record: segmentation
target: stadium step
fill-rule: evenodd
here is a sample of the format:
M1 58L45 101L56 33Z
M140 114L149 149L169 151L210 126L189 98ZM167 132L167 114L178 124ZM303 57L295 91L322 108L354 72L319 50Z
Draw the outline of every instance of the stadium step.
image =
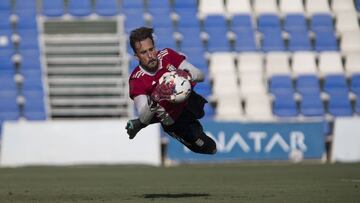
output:
M112 19L108 21L88 20L74 20L70 22L58 20L49 20L44 22L44 33L43 37L44 53L44 61L46 69L49 100L49 112L53 118L120 117L128 117L130 112L131 107L128 97L128 65L125 40L121 37L122 23Z

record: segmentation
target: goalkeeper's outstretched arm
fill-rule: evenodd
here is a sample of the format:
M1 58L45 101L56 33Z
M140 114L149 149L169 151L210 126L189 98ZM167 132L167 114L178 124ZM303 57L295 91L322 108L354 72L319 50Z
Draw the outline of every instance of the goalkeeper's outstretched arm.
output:
M153 103L147 95L139 95L134 98L135 107L139 113L139 118L131 120L128 121L126 127L127 132L129 136L129 139L133 139L140 130L148 125L153 117L155 113L155 112L152 108L152 103Z
M183 60L179 66L179 69L185 70L189 72L191 76L192 80L192 81L196 82L200 82L204 81L205 77L204 73L199 69L197 68L186 60Z
M135 106L139 114L139 118L142 123L145 124L149 124L154 115L155 114L153 101L151 100L149 96L145 95L139 95L134 98L134 100Z

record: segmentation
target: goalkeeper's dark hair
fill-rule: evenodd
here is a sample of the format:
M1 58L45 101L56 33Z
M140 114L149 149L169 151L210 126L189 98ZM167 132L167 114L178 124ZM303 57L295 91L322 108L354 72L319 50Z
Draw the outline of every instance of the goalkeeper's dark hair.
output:
M148 38L150 38L153 44L154 44L153 33L154 32L153 28L144 27L140 27L131 31L129 39L130 41L130 45L134 52L135 53L136 53L136 49L135 45L136 43L144 40Z

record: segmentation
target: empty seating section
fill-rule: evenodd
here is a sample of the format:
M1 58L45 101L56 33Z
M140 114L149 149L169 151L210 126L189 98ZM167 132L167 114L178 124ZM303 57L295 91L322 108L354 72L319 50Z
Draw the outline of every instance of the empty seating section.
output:
M261 120L281 118L318 117L326 119L339 116L349 116L360 114L360 32L359 19L360 1L344 0L210 0L172 0L43 0L39 1L23 0L1 0L0 5L0 70L1 84L0 89L1 115L0 120L24 117L28 119L46 119L46 94L44 90L41 63L41 55L39 39L41 32L38 26L38 17L67 19L67 17L84 19L120 16L124 17L124 32L128 36L131 30L140 26L151 26L155 28L155 38L158 49L170 47L184 54L188 60L206 74L206 80L195 87L197 91L208 98L210 102L206 107L207 117L222 120L235 120L240 119ZM128 44L131 69L137 63Z

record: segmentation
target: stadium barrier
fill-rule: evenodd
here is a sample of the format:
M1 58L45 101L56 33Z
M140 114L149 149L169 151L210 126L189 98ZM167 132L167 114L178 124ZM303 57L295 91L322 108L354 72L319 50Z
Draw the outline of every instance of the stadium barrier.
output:
M349 117L347 118L336 118L334 126L334 133L331 154L331 162L360 162L360 118L353 118Z
M209 161L214 162L248 160L290 160L298 162L304 159L319 160L323 160L326 155L325 146L324 123L320 121L310 122L280 122L258 123L222 122L204 121L203 124L207 134L216 141L218 150L216 155L201 155L193 153L173 139L170 139L169 144L168 159L180 162L194 162Z
M161 165L160 142L160 130L159 125L152 125L142 130L135 139L129 140L125 129L126 121L112 120L90 121L79 120L75 121L22 121L12 122L8 121L4 123L1 144L1 155L0 166L5 167L12 167L34 165L57 165L100 164L140 164L153 165L157 166Z

